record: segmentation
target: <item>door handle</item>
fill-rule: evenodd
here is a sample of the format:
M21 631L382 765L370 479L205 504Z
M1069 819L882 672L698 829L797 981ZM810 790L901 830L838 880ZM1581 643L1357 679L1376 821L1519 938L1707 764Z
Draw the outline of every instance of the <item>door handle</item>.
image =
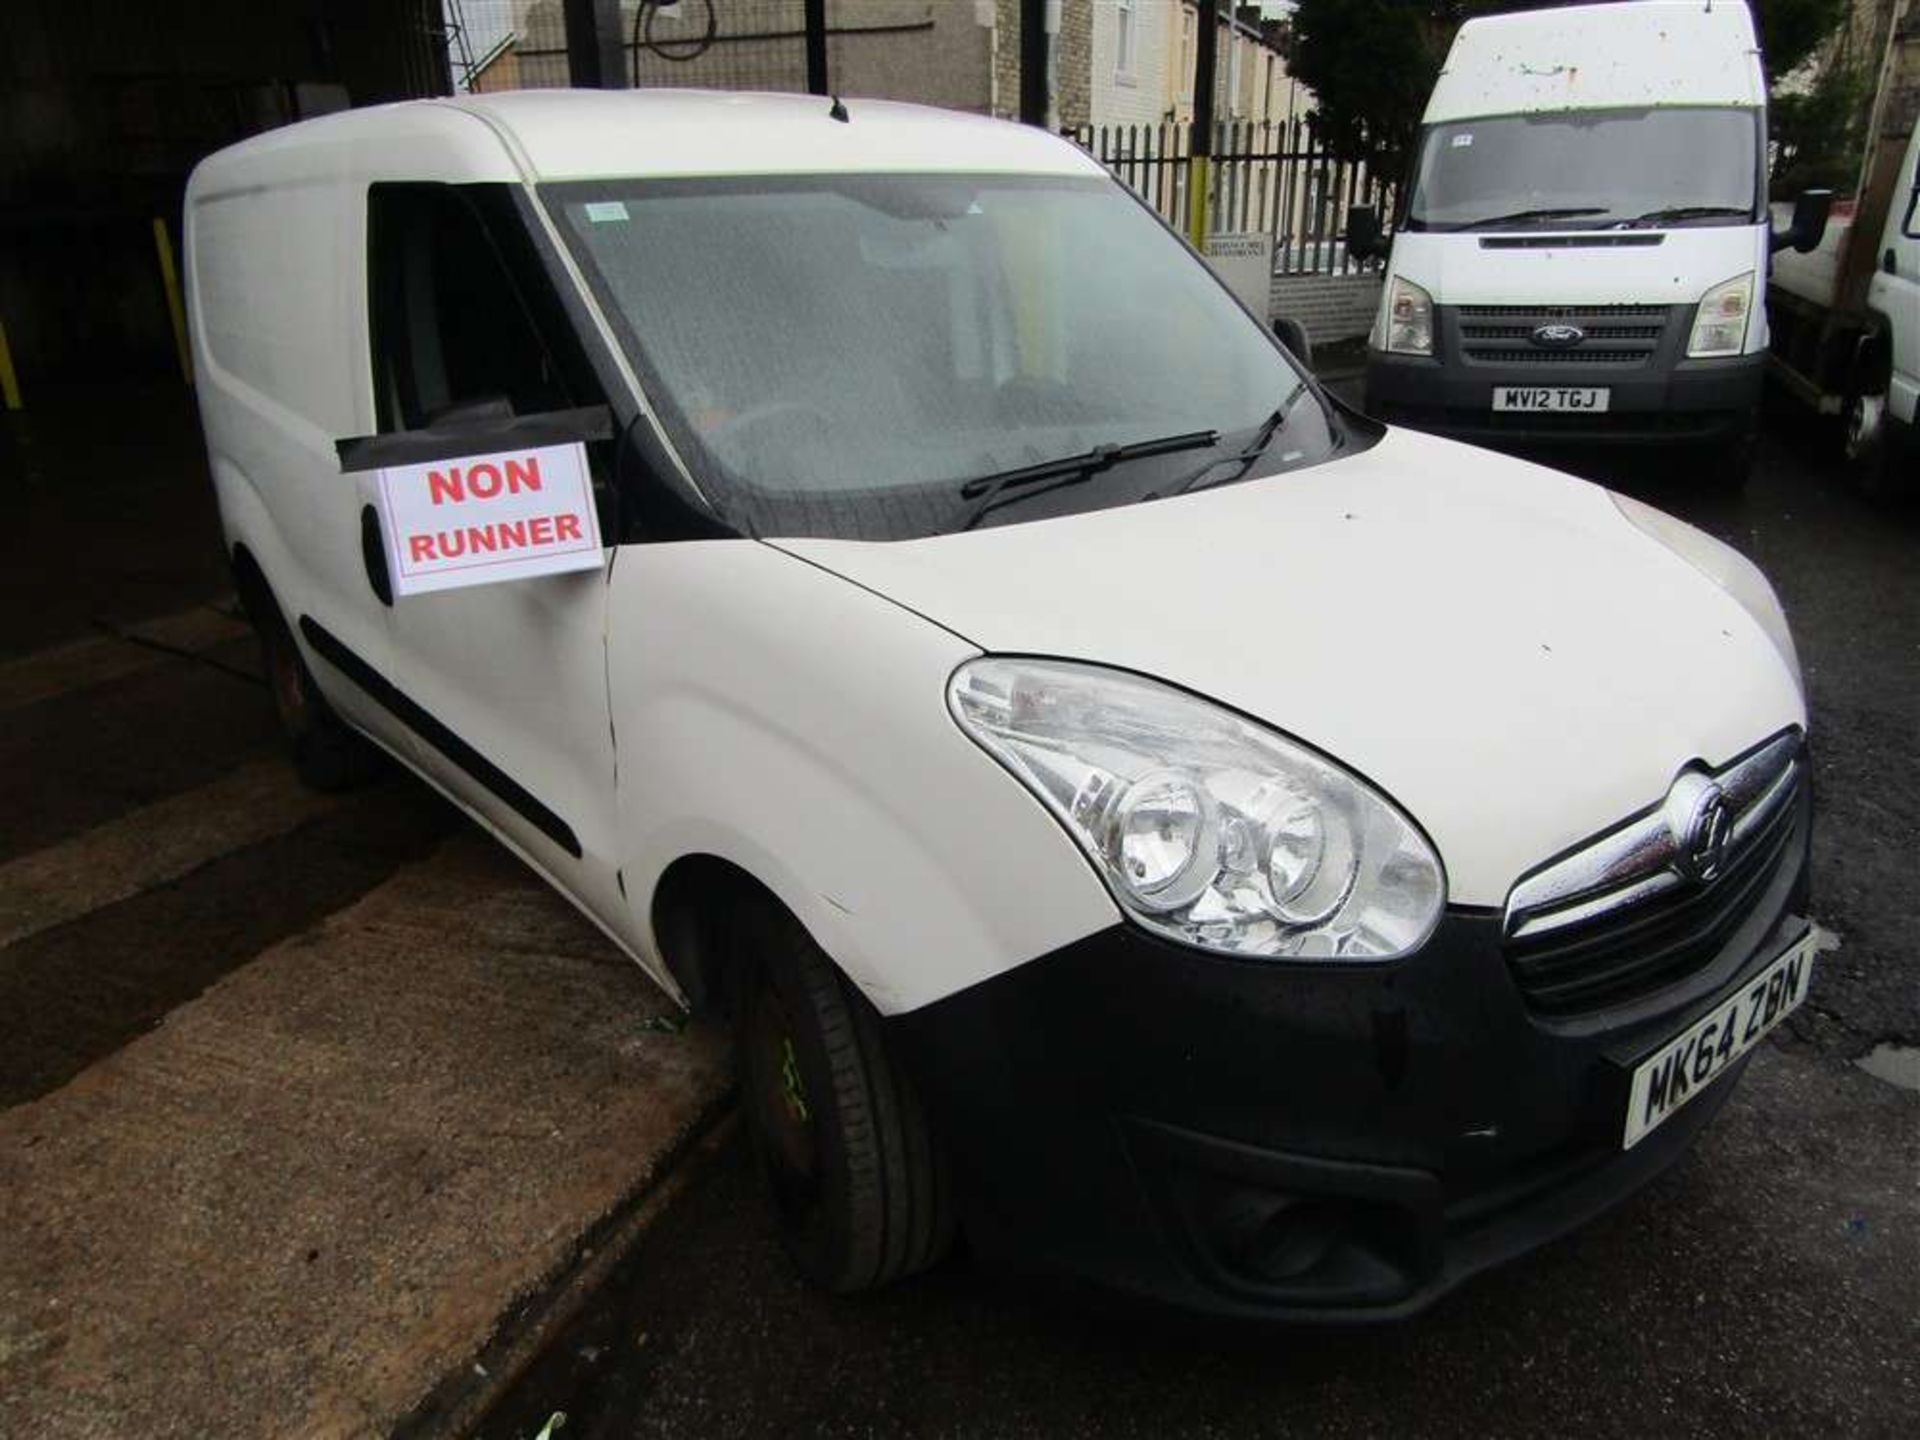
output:
M381 527L376 509L372 504L366 504L361 511L361 550L369 585L384 607L392 608L393 594Z
M1895 250L1890 247L1884 253L1882 259L1882 268L1885 273L1892 275L1897 273L1897 258Z

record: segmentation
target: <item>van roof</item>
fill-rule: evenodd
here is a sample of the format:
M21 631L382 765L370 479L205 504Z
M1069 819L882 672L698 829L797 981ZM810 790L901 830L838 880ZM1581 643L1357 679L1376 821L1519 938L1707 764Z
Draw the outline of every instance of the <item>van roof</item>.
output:
M1669 105L1762 106L1765 94L1758 47L1748 6L1743 0L1637 0L1503 14L1469 20L1460 27L1426 109L1425 123L1540 111Z
M353 110L268 132L221 153L220 160L259 163L277 150L294 151L343 140L355 148L402 140L428 132L462 147L462 178L515 178L502 145L530 180L882 171L1101 174L1100 166L1076 146L1034 127L899 102L847 98L848 121L832 119L828 98L806 95L653 90L632 91L522 90L417 101Z

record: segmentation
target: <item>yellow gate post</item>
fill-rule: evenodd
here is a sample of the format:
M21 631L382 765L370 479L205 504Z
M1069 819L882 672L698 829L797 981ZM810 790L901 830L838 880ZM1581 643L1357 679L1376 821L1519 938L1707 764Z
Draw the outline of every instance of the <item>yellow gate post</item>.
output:
M1195 153L1189 157L1188 192L1188 235L1193 248L1204 253L1207 234L1209 156Z
M3 321L0 321L0 401L8 411L21 411L24 406Z
M1192 119L1189 127L1188 236L1195 249L1203 253L1207 236L1209 169L1215 130L1215 101L1220 0L1201 0L1197 27ZM1229 27L1234 7L1227 7Z
M194 383L192 360L187 334L182 294L167 226L163 217L153 217L152 228L179 364L184 381L191 388Z

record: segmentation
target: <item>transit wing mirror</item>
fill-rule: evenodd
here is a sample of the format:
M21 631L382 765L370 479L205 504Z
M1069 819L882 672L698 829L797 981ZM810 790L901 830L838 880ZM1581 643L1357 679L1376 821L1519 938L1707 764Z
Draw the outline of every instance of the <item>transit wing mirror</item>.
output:
M1372 206L1356 205L1350 207L1347 214L1346 245L1349 256L1361 260L1381 259L1387 254L1388 248L1377 210Z
M1810 253L1818 247L1824 237L1832 199L1832 191L1825 189L1808 189L1796 198L1790 224L1786 230L1771 233L1770 250L1775 251L1790 248L1800 254Z
M1304 326L1296 319L1286 316L1275 316L1271 322L1272 330L1284 348L1305 368L1312 369L1312 347L1310 338Z

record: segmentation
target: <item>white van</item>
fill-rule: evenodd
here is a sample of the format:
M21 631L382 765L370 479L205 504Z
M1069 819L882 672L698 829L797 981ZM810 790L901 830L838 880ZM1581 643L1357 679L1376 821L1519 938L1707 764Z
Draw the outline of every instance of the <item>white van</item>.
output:
M1699 447L1703 474L1737 484L1748 472L1768 340L1764 291L1771 248L1816 245L1824 222L1823 195L1810 198L1789 232L1771 233L1766 198L1766 86L1750 12L1741 0L1641 0L1486 16L1461 25L1428 103L1390 252L1366 369L1367 411L1384 419L1489 443L1596 442ZM1349 216L1349 250L1364 257L1388 253L1375 214L1362 208Z
M1785 389L1823 414L1840 416L1839 436L1849 477L1869 496L1890 497L1920 488L1920 126L1914 126L1897 161L1865 166L1862 192L1839 207L1820 247L1807 255L1779 255L1768 294L1772 334L1771 371ZM1889 107L1875 111L1882 131L1868 140L1866 155L1893 148L1881 138L1896 135ZM1908 65L1920 71L1920 25L1908 39L1888 38L1912 48Z
M899 105L796 97L552 92L404 104L301 123L218 153L194 172L185 208L204 425L228 543L303 773L333 786L360 774L370 739L464 806L686 1003L732 1014L747 1108L792 1250L810 1277L850 1290L932 1263L962 1223L976 1248L1200 1308L1297 1317L1396 1315L1615 1202L1678 1156L1723 1101L1748 1049L1807 993L1807 716L1789 629L1764 578L1732 550L1649 507L1521 462L1377 425L1335 404L1172 233L1078 148L1037 130ZM450 566L587 567L454 589ZM431 518L505 497L521 508L488 528Z

